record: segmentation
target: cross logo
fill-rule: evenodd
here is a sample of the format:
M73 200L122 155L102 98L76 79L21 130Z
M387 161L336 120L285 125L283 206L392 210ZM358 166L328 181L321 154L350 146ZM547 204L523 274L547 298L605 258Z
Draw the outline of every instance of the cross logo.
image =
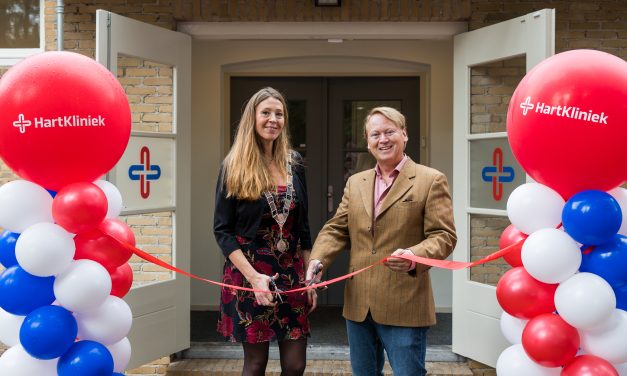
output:
M533 109L534 107L534 105L530 103L531 99L530 97L527 97L525 101L520 104L520 108L524 109L523 110L523 116L526 116L528 111Z
M140 164L129 166L128 175L130 179L135 181L140 180L140 194L143 199L147 199L150 194L150 180L159 180L161 173L161 169L159 165L154 165L150 163L150 149L144 145L140 151Z
M510 166L504 166L503 150L498 147L493 150L492 166L485 166L482 170L482 179L483 181L492 183L492 195L495 201L501 201L503 194L503 183L510 183L514 181L515 175L515 170Z
M13 124L14 127L19 128L20 132L20 133L24 134L25 132L26 127L31 126L32 121L28 120L25 120L25 118L23 114L19 114L18 119L19 120L14 121Z

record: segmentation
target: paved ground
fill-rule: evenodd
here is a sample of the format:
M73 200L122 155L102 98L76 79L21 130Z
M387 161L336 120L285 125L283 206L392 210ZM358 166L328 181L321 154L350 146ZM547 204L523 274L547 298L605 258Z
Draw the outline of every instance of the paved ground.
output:
M213 359L192 359L172 363L168 369L167 376L207 376L211 375L234 376L240 376L243 364L243 360ZM352 375L349 361L331 360L308 360L305 376L347 375ZM427 363L428 375L433 376L473 376L472 372L466 363L439 362L437 363ZM280 376L280 365L278 360L270 360L265 375ZM384 371L384 375L392 375L392 371L387 362Z

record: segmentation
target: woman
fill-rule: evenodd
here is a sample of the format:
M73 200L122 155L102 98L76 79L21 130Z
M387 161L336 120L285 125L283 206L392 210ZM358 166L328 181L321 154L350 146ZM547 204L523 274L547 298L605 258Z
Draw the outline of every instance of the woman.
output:
M239 124L233 146L223 162L217 186L214 219L214 235L225 257L223 283L265 291L280 289L284 291L302 286L304 282L304 267L308 262L311 244L308 220L306 183L300 155L291 150L288 135L288 118L285 100L279 92L269 87L260 90L249 99ZM277 340L280 353L282 375L303 375L305 367L307 338L309 331L308 314L316 307L315 294L275 294L268 292L252 292L223 288L220 307L221 315L217 329L227 340L243 343L244 363L243 375L264 375L268 359L269 341Z

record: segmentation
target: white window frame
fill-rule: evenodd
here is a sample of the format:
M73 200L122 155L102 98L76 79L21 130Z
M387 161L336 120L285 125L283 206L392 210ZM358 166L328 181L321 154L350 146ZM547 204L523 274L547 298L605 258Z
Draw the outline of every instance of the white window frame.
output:
M46 43L45 42L45 2L44 0L40 0L40 43L39 48L0 48L0 67L9 67L14 65L25 58L39 53L44 51Z

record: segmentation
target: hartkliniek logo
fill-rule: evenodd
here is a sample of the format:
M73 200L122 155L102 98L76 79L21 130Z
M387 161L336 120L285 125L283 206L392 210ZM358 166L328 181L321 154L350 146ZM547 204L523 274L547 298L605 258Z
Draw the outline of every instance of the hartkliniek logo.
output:
M149 147L143 146L140 151L140 165L130 165L128 172L129 179L135 181L140 180L140 194L143 199L147 199L150 195L150 181L159 179L161 175L161 167L158 165L151 164L150 159L150 151Z
M25 118L24 114L20 113L17 120L13 122L13 126L19 129L20 133L25 134L27 128L33 127L33 129L54 128L77 127L102 127L106 126L104 117L100 115L94 116L89 115L85 117L83 117L76 115L60 116L52 118L39 117L35 117L32 121Z
M531 98L529 95L525 101L520 103L520 109L521 107L523 116L527 116L528 112L531 111L542 114L568 118L601 124L607 124L608 116L603 112L599 113L595 113L591 110L586 111L574 106L552 106L539 101L535 104L531 103Z

